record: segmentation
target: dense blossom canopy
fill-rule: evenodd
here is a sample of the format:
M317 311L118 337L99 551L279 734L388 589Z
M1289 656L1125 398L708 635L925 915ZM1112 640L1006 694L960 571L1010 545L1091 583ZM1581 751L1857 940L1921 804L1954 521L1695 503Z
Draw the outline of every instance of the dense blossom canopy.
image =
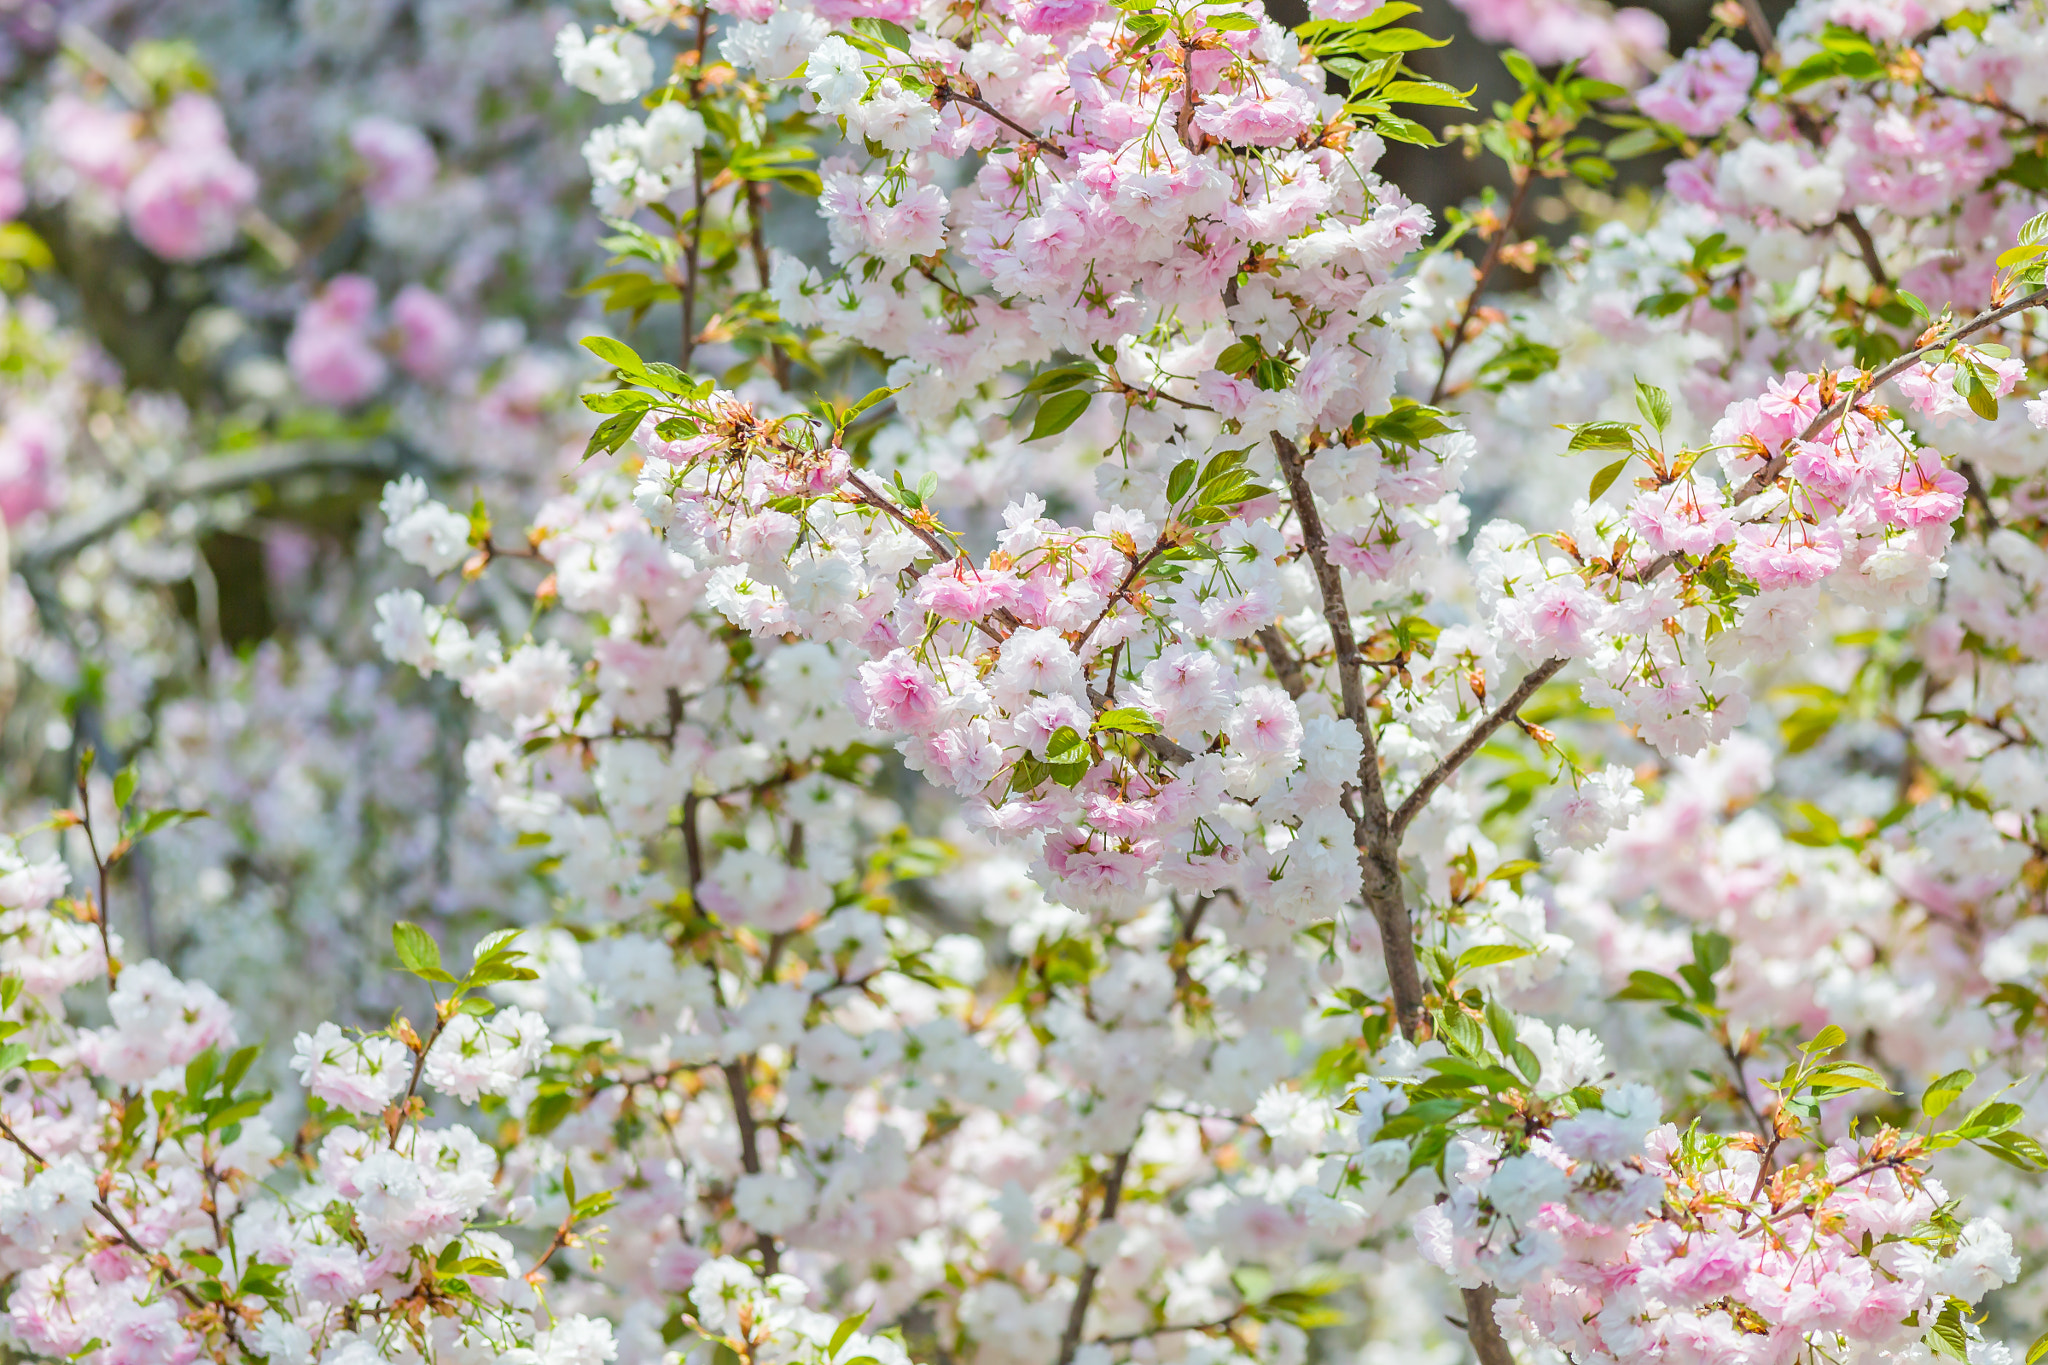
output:
M2039 0L1726 0L1688 51L1646 11L1598 0L1458 0L1513 97L1480 109L1415 67L1441 45L1412 4L1314 0L615 0L613 11L305 0L50 7L6 18L0 119L0 1332L21 1357L135 1365L1304 1365L1309 1360L1673 1365L2032 1360L2048 1299L2048 17ZM1391 177L1480 158L1501 188L1433 211L1432 180Z

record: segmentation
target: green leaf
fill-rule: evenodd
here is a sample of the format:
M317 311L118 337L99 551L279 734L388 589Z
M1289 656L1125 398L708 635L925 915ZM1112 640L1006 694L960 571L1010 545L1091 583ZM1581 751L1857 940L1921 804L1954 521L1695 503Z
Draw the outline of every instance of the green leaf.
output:
M125 808L134 794L138 781L138 772L136 766L131 763L123 768L116 776L113 785L114 802L117 808Z
M402 968L426 979L439 982L453 982L455 978L443 969L438 946L426 930L409 921L399 921L393 925L392 936L395 953Z
M2007 1131L2023 1117L2023 1111L2018 1104L1999 1101L1988 1101L1975 1107L1954 1131L1963 1139L1976 1140L1996 1136Z
M581 345L622 373L636 376L645 373L645 368L638 354L625 344L612 338L601 336L590 336L582 339Z
M1108 731L1144 735L1159 733L1161 728L1148 712L1136 707L1119 707L1105 712L1094 721L1093 728L1097 732Z
M1078 755L1086 755L1086 746L1081 736L1073 727L1062 725L1048 737L1044 753L1045 759L1048 763L1073 762Z
M2021 1132L2011 1131L1989 1138L1976 1140L1977 1146L2009 1164L2029 1173L2038 1173L2048 1168L2048 1154L2036 1140Z
M1928 1118L1936 1118L1952 1105L1976 1080L1975 1074L1967 1070L1956 1070L1937 1079L1928 1086L1921 1099L1921 1109Z
M1961 1310L1953 1299L1931 1326L1925 1342L1936 1353L1950 1356L1959 1361L1968 1361L1968 1335L1962 1323Z
M1578 424L1571 427L1572 436L1567 448L1568 453L1586 450L1634 450L1633 426L1621 422L1603 421Z
M1688 998L1684 989L1676 982L1658 973L1640 969L1631 972L1629 984L1612 998L1618 1001L1658 1001L1685 1002Z
M1380 114L1372 118L1373 126L1384 138L1413 145L1428 147L1442 146L1441 140L1424 125L1389 114Z
M1862 1063L1842 1062L1813 1073L1807 1080L1815 1087L1841 1090L1858 1089L1876 1089L1888 1094L1893 1093L1875 1070Z
M1603 151L1610 161L1631 159L1658 151L1667 145L1667 139L1654 128L1645 127L1633 129L1610 140Z
M219 1059L216 1048L208 1047L191 1059L187 1064L184 1071L185 1086L188 1099L194 1102L209 1088L216 1073Z
M1532 955L1533 949L1511 944L1485 944L1466 949L1457 959L1454 973L1461 975L1470 970L1504 964Z
M166 809L149 812L138 821L130 838L138 840L162 829L189 821L208 817L208 812L200 809Z
M859 415L892 396L906 386L895 386L879 387L870 391L843 413L838 424L841 429L851 424Z
M1093 391L1067 391L1052 396L1041 404L1027 440L1036 440L1062 433L1074 424L1091 403L1094 395Z
M866 34L894 49L905 52L909 52L909 35L903 27L891 21L870 17L860 17L852 20L851 26L855 31Z
M1545 85L1535 64L1518 51L1509 48L1500 54L1502 63L1524 90L1539 89Z
M1250 15L1242 12L1227 12L1223 14L1204 18L1205 27L1220 32L1251 31L1258 27L1257 20Z
M599 453L608 454L615 452L629 440L639 425L641 414L637 412L622 412L605 419L591 434L583 456L586 460Z
M1241 339L1226 347L1216 359L1216 369L1227 373L1240 374L1248 370L1260 359L1262 352L1260 346L1255 342Z
M828 1346L827 1359L835 1358L846 1343L865 1321L868 1315L868 1309L842 1321L835 1330Z
M1633 456L1631 455L1616 461L1597 472L1589 484L1588 501L1596 501L1611 487L1624 471Z
M1483 1053L1484 1041L1479 1025L1460 1007L1453 1005L1445 1008L1432 1011L1438 1035L1455 1055L1479 1056Z
M1193 486L1197 470L1197 463L1192 457L1179 462L1170 473L1167 488L1167 500L1170 505L1178 503Z
M651 395L636 389L623 389L583 395L580 401L591 411L601 413L641 412L652 406L655 400Z
M2030 1347L2025 1358L2024 1365L2036 1365L2044 1355L2048 1355L2048 1331L2039 1336Z
M1059 366L1040 372L1029 381L1020 392L1024 394L1045 394L1070 388L1089 379L1099 377L1099 370L1091 363L1079 362Z
M1838 1025L1831 1024L1827 1026L1811 1040L1800 1045L1801 1052L1811 1055L1831 1051L1844 1045L1848 1041L1846 1032Z
M1416 105L1470 109L1469 97L1471 90L1461 93L1449 85L1433 81L1397 80L1391 82L1376 92L1377 98L1388 101Z
M1652 386L1637 378L1635 382L1635 396L1637 409L1651 425L1660 433L1669 425L1673 412L1672 402L1668 393L1660 387Z

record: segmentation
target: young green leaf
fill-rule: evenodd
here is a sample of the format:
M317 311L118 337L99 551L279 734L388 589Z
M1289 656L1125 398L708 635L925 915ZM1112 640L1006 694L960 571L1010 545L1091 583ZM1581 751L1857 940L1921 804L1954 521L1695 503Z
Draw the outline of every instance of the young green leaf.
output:
M625 344L612 338L601 336L589 336L582 339L581 345L625 375L639 375L645 373L645 368L638 354Z
M1634 456L1630 455L1616 461L1598 471L1590 482L1588 492L1588 502L1596 501L1616 482Z
M1533 950L1518 945L1506 944L1482 944L1465 950L1458 957L1455 968L1456 974L1461 975L1470 970L1504 964L1532 955Z
M1933 1081L1923 1094L1921 1102L1922 1112L1930 1118L1937 1117L1952 1105L1976 1080L1974 1073L1967 1070L1955 1070Z
M1031 431L1026 440L1036 440L1062 433L1074 424L1092 402L1093 392L1071 390L1050 396L1040 406Z
M1635 379L1635 398L1637 409L1660 435L1669 424L1673 413L1672 403L1668 393L1660 387L1648 385L1639 378Z
M1136 707L1119 707L1105 712L1094 721L1093 729L1098 732L1116 732L1143 735L1160 733L1160 726L1148 712Z
M439 949L434 939L421 927L409 921L399 921L393 925L392 934L394 950L402 968L426 979L439 982L453 982L454 978L443 969Z

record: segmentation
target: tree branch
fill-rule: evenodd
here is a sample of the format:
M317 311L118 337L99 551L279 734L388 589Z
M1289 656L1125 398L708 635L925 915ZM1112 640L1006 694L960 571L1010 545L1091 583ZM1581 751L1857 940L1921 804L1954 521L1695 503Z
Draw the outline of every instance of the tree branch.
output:
M1856 242L1864 264L1874 284L1889 288L1891 281L1882 263L1874 238L1854 210L1844 209L1835 221L1847 229Z
M1507 245L1536 178L1534 167L1526 167L1526 173L1514 189L1508 210L1497 233L1492 237L1478 266L1473 285L1455 329L1441 344L1440 370L1429 399L1430 406L1436 405L1445 393L1454 359L1467 340L1466 333L1478 309L1481 296Z
M1256 637L1267 655L1283 687L1291 698L1298 700L1308 689L1301 659L1294 655L1276 627L1266 626L1259 630Z
M1490 1284L1462 1289L1461 1294L1466 1314L1465 1330L1480 1365L1516 1365L1515 1359L1502 1334L1493 1313L1498 1293Z
M1339 571L1329 558L1327 538L1304 468L1302 454L1292 441L1276 432L1271 436L1302 530L1304 551L1314 570L1335 649L1344 715L1360 734L1362 745L1358 773L1359 810L1354 817L1355 842L1364 863L1360 894L1379 926L1384 962L1393 993L1397 1021L1404 1037L1415 1040L1422 1026L1422 988L1413 942L1413 921L1400 881L1398 836L1391 830L1370 712L1365 697L1360 658Z
M434 461L396 441L381 439L358 443L307 440L283 443L236 455L188 460L163 479L135 484L111 495L95 508L59 522L21 546L15 563L26 574L44 569L111 534L147 510L197 498L220 495L304 473L335 472L393 474L413 469L435 470Z
M1530 671L1510 696L1499 706L1476 722L1463 740L1415 788L1391 817L1392 832L1397 841L1404 833L1407 827L1426 805L1432 795L1470 759L1502 725L1516 718L1518 712L1541 687L1565 667L1569 660L1554 657Z
M1092 1262L1085 1262L1077 1283L1076 1294L1061 1340L1057 1365L1070 1365L1080 1344L1084 1321L1091 1300L1098 1269ZM1132 1152L1128 1148L1116 1156L1106 1182L1103 1202L1097 1224L1107 1223L1115 1218L1120 1202L1123 1183Z

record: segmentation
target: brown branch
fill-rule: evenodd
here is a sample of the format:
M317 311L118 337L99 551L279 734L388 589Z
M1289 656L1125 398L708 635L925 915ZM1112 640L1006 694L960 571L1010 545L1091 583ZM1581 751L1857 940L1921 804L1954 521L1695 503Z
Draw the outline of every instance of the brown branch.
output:
M1460 1290L1466 1314L1465 1330L1479 1365L1516 1365L1515 1359L1499 1329L1493 1312L1498 1292L1490 1284Z
M707 197L704 176L704 156L700 148L692 157L693 208L685 260L685 278L681 291L680 369L688 372L696 344L695 315L700 278L700 251ZM694 51L685 58L701 73L708 35L709 3L702 3L697 6ZM702 86L702 74L695 74L687 82L691 105L697 102Z
M1864 264L1874 283L1889 288L1891 281L1882 263L1874 238L1854 210L1846 209L1837 216L1836 223L1846 228L1856 242Z
M389 1149L395 1150L404 1115L409 1111L422 1077L425 1060L433 1045L445 1030L448 1021L442 1012L441 1002L436 1001L436 1025L426 1039L419 1045L405 1095L395 1104L386 1110Z
M130 486L101 498L92 510L69 517L18 547L15 563L25 574L46 568L114 532L147 510L183 501L228 493L304 473L334 471L389 475L431 464L424 456L394 441L380 440L356 443L309 440L282 443L231 456L197 455L180 463L174 472L160 480Z
M1470 759L1502 725L1517 718L1518 711L1547 682L1566 666L1568 659L1553 658L1530 671L1511 695L1496 708L1476 722L1466 736L1415 788L1391 817L1392 832L1397 840L1425 806L1432 795Z
M749 1070L753 1058L743 1057L719 1065L732 1101L739 1134L741 1163L747 1175L761 1172L757 1123L751 1107ZM684 797L682 822L690 892L694 909L697 894L704 872L703 854L697 821L700 799L694 792ZM763 1275L776 1274L779 1268L779 1248L774 1237L766 1232L757 1232L756 1247L761 1256ZM711 963L713 987L718 990L716 965Z
M1117 602L1124 599L1137 582L1145 568L1169 546L1163 534L1149 550L1133 560L1122 580L1110 596L1102 611L1092 620L1072 647L1074 654L1079 655L1083 647L1106 619Z
M1515 186L1506 216L1491 239L1478 267L1471 292L1468 296L1456 328L1441 344L1440 371L1428 401L1433 406L1441 400L1446 390L1453 361L1468 339L1466 333L1477 312L1482 294L1507 245L1537 177L1533 167L1528 167L1523 177Z
M119 973L119 966L112 953L110 943L109 866L100 853L92 823L87 778L94 752L88 747L77 772L77 790L79 798L78 820L86 839L97 874L98 901L94 908L95 918L102 944L104 961L110 988L116 983Z
M1258 631L1256 637L1267 655L1280 682L1291 698L1298 700L1308 688L1301 659L1294 655L1276 627L1266 626Z
M1077 1282L1076 1293L1062 1337L1057 1361L1059 1365L1070 1365L1080 1344L1085 1317L1090 1303L1099 1267L1087 1261ZM1106 1181L1102 1207L1097 1221L1098 1225L1112 1221L1116 1216L1121 1199L1122 1187L1132 1152L1128 1148L1116 1156Z
M970 93L960 87L964 76L952 75L936 86L934 97L942 109L947 102L956 102L975 108L1021 136L1030 145L1049 149L1054 155L1064 158L1067 153L1051 135L1037 133L1005 115L982 99L977 91Z
M1128 1344L1171 1333L1186 1332L1210 1334L1230 1329L1249 1311L1248 1307L1242 1307L1226 1316L1204 1323L1167 1324L1137 1332L1096 1338L1090 1344L1115 1345Z
M880 495L855 472L849 471L846 482L858 492L862 501L880 510L903 526L927 545L941 563L947 563L957 557L956 552L946 545L927 529L921 526L891 501Z
M1768 64L1774 60L1777 54L1777 47L1772 27L1762 8L1760 0L1741 0L1747 27L1757 45L1763 61Z
M143 1245L103 1198L95 1197L91 1205L113 1228L119 1240L152 1267L164 1275L167 1287L178 1294L195 1310L205 1312L212 1306L168 1272L168 1260L162 1252L152 1252ZM0 1134L41 1167L52 1164L22 1138L4 1118L0 1118Z
M771 269L765 237L765 221L769 192L767 184L759 181L750 181L746 184L749 228L749 243L757 274L757 287L764 292L769 288ZM789 356L771 340L767 345L765 353L770 370L779 386L787 390L790 384L791 374Z
M1413 941L1413 920L1400 883L1399 841L1390 824L1371 717L1362 681L1362 665L1338 568L1329 559L1327 537L1305 472L1302 454L1292 441L1276 432L1271 436L1302 530L1304 551L1315 573L1335 651L1344 715L1360 735L1362 747L1358 771L1359 808L1354 817L1355 842L1364 863L1360 892L1379 927L1384 962L1394 996L1396 1017L1403 1036L1414 1041L1422 1029L1422 988Z

